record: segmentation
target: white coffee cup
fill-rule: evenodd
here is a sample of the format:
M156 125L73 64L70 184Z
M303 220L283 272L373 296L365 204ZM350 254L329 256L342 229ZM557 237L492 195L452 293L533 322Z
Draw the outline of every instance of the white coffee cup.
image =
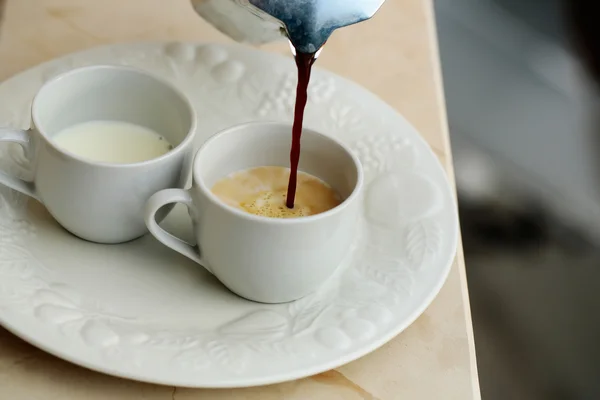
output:
M360 197L363 181L363 173L360 163L350 150L333 139L308 129L303 130L300 170L322 179L336 190L344 200L339 206L323 213L301 218L282 219L257 216L225 204L211 192L212 186L219 180L234 172L260 166L288 166L291 141L291 126L277 123L250 123L228 129L211 137L197 152L192 167L193 184L189 190L169 189L161 191L152 196L146 205L145 218L149 231L162 243L202 265L232 291L245 298L263 303L280 303L298 299L317 289L334 271L348 253L354 240L361 207ZM189 244L163 230L157 223L155 216L160 207L177 202L187 205L193 224L197 245Z
M73 70L56 77L45 84L36 95L32 104L32 122L29 130L0 128L0 141L19 143L29 163L28 180L22 180L0 172L0 183L39 200L63 227L80 238L101 243L117 243L132 240L147 233L143 215L144 204L151 195L159 190L171 187L183 187L191 161L193 145L192 141L196 128L196 116L193 108L185 96L171 85L147 73L126 67L114 66L92 66ZM124 121L146 127L160 133L175 148L161 156L147 161L128 164L115 164L91 161L57 147L51 137L71 125L96 120ZM168 209L161 212L160 219L166 215Z

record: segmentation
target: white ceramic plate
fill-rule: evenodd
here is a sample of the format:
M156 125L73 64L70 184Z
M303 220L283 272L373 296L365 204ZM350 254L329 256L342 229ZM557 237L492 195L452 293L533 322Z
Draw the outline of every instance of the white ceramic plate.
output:
M458 226L451 188L437 159L412 126L400 115L369 92L337 76L317 69L313 74L305 125L333 136L353 147L362 161L366 175L362 230L345 263L319 292L289 304L267 305L248 302L228 292L218 281L190 261L165 248L150 236L122 245L99 245L76 239L57 225L41 205L5 188L0 189L0 323L15 334L56 356L95 370L127 378L163 384L194 387L234 387L266 384L299 378L331 369L373 351L411 324L431 302L445 280L456 251ZM17 75L0 85L0 125L28 127L30 100L46 79L74 67L99 63L124 64L148 70L174 81L188 93L197 109L199 118L196 147L221 128L252 120L291 120L295 90L295 70L292 60L245 47L178 43L103 47L64 57ZM0 157L3 168L25 172L27 167L18 148L5 146ZM164 223L166 228L183 235L190 234L185 211L177 207Z

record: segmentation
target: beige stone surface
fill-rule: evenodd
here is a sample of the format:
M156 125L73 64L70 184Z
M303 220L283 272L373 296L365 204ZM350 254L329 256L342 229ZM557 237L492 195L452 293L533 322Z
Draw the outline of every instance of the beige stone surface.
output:
M479 398L473 339L462 253L459 252L447 282L431 306L411 327L377 351L336 370L298 381L264 387L229 390L197 390L150 385L114 378L80 368L46 354L0 328L0 399L36 400L94 399L263 400L317 400L468 399ZM423 135L452 176L451 162L431 0L387 0L380 12L370 21L337 31L329 41L317 64L355 81L377 94L401 112ZM194 14L187 0L7 0L4 21L0 27L0 81L22 70L64 54L107 43L157 40L226 41L228 40ZM264 47L271 51L287 53L288 49L284 42Z

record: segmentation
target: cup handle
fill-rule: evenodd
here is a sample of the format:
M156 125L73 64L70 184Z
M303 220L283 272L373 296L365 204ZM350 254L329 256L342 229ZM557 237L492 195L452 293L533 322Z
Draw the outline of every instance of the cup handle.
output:
M146 204L144 212L144 217L147 228L154 237L166 246L189 258L204 267L208 272L213 273L205 264L200 256L198 246L194 246L183 240L171 234L160 227L156 220L156 214L160 208L168 204L175 203L181 203L187 206L190 211L195 215L194 203L188 190L172 188L159 191L150 197Z
M23 149L26 158L29 158L30 154L30 135L29 137L30 130L26 130L6 128L0 128L0 142L11 142L19 144ZM6 186L38 200L40 200L37 194L36 194L34 185L32 181L26 181L0 171L0 183Z

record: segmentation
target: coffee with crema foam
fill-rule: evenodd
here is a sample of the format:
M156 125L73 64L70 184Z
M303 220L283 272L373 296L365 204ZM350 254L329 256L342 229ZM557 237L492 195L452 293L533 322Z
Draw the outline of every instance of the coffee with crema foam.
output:
M273 166L265 166L239 171L232 174L220 180L212 187L212 191L222 202L251 214L273 218L295 218L315 215L328 211L341 203L340 196L329 185L318 178L309 174L299 171L297 178L297 187L295 196L294 207L290 209L286 205L286 201L290 172L289 168Z

